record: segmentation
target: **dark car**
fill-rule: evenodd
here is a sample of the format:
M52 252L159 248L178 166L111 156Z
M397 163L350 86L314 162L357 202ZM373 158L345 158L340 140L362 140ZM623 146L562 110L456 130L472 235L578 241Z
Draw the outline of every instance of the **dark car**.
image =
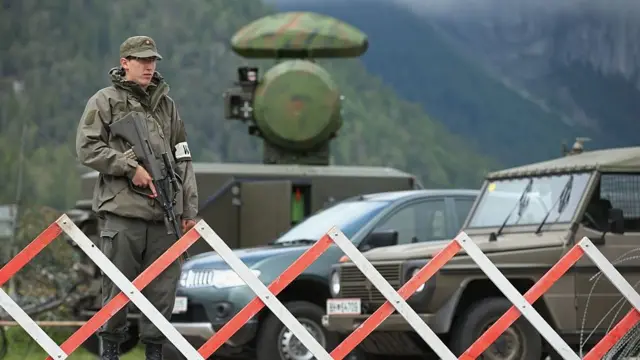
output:
M291 229L267 246L234 250L235 254L267 285L273 281L294 261L333 226L337 226L362 252L377 246L452 239L459 230L478 194L478 190L443 190L416 190L378 193L349 198L315 214ZM172 323L194 346L200 346L256 296L214 251L190 258L183 266ZM331 351L340 340L337 333L327 331L322 324L326 301L330 297L329 278L333 266L344 254L338 246L333 245L277 296L280 300L322 346ZM226 344L216 351L216 355L240 355L260 359L298 359L310 355L306 349L278 319L266 307L242 327Z

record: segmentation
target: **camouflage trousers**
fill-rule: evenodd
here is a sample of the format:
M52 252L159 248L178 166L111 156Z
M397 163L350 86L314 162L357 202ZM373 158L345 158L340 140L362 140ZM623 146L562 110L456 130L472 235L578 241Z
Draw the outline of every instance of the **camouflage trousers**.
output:
M126 218L107 213L103 215L104 220L100 237L101 250L105 255L131 282L170 247L177 241L174 234L168 236L164 222L151 222L139 219ZM179 280L181 267L180 261L176 260L140 292L150 301L168 321L171 317L174 304L177 284ZM128 338L128 325L127 316L130 306L126 306L108 320L98 333L104 340L121 343ZM146 344L151 343L165 343L165 336L141 313L140 322L140 341ZM102 275L102 302L103 306L122 291L106 276Z

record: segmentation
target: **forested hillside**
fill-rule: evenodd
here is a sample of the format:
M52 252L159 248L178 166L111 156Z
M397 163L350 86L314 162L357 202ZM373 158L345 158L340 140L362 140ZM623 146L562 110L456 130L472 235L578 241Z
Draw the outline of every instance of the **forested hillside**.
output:
M247 135L245 125L222 119L222 92L235 81L236 67L246 62L231 52L228 43L233 33L249 22L273 11L256 0L229 1L221 0L194 0L186 3L166 0L126 2L122 0L103 1L75 0L63 2L6 0L2 4L0 27L4 35L0 45L0 157L1 174L5 185L0 191L0 203L13 203L16 193L22 125L26 123L24 194L29 202L53 206L61 210L73 204L78 186L74 144L76 127L87 99L98 89L109 85L107 71L118 63L118 47L126 37L136 34L150 35L156 40L164 57L158 69L171 85L170 95L175 99L187 127L195 159L201 161L259 162L261 158L258 140ZM364 69L359 59L344 61L323 61L340 85L346 98L345 125L331 150L335 163L392 166L418 174L425 185L441 187L464 186L477 187L487 168L500 166L482 155L482 149L469 147L463 138L453 136L419 106L401 99L394 91Z

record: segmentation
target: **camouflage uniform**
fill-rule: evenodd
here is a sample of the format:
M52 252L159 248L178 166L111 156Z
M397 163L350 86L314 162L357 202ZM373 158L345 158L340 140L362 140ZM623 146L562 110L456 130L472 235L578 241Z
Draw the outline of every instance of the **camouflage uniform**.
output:
M125 79L123 68L112 68L110 72L112 86L101 89L88 100L77 130L76 149L80 162L100 173L94 190L93 209L104 222L101 233L101 247L103 252L122 272L130 280L134 279L176 241L175 235L168 235L163 221L163 210L158 201L133 192L129 182L134 176L138 163L122 154L126 151L121 140L109 134L108 125L131 111L140 111L146 115L151 145L156 154L171 153L177 174L181 179L180 190L176 196L176 214L182 219L195 219L198 205L197 188L183 122L179 115L174 102L168 95L169 87L160 74L156 72L147 88ZM180 273L180 264L177 260L141 291L168 320L171 316L175 298L175 291ZM152 38L137 36L128 39L120 46L120 57L156 57L161 60ZM100 333L106 343L120 343L126 339L126 306L105 324ZM147 344L156 344L165 342L163 334L143 316L140 323L141 341ZM105 275L102 281L103 305L109 301L121 291Z

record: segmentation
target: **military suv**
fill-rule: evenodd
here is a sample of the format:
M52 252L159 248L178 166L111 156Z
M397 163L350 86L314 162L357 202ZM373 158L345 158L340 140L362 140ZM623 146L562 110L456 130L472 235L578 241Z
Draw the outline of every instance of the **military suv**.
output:
M632 285L640 281L640 258L627 254L638 249L640 242L640 146L590 151L569 155L556 159L492 173L488 175L463 227L465 231L519 291L523 294L582 237L588 236L610 261L626 260L615 265ZM496 320L510 308L510 303L470 258L460 252L407 301L433 331L441 336L455 355L461 354ZM584 257L535 303L534 307L569 344L577 349L589 337L585 350L623 316L629 307L606 278L592 279L598 270L588 258ZM347 261L334 266L331 288L335 299L360 299L360 314L338 313L347 306L332 306L334 310L323 318L323 326L347 336L385 301L381 294L369 283L353 263ZM422 242L371 250L363 254L394 288L398 289L445 244ZM369 354L396 355L423 355L431 351L399 314L394 313L362 343L361 350ZM535 329L522 316L485 353L492 359L540 359L545 355L555 355Z
M445 242L459 231L480 190L442 189L384 192L354 197L340 202L311 216L282 235L270 245L259 247L234 250L235 254L267 285L276 280L282 272L307 250L333 226L338 226L361 251L392 245L436 241ZM184 264L177 294L180 307L175 308L171 323L195 346L199 346L231 319L256 296L216 253L210 252L193 257ZM330 297L329 276L333 266L344 253L337 245L332 245L277 297L326 349L331 350L337 345L337 334L328 332L322 327L322 317L325 313L325 302ZM265 308L241 328L215 355L243 355L260 360L308 359L313 356L278 319L269 309Z

